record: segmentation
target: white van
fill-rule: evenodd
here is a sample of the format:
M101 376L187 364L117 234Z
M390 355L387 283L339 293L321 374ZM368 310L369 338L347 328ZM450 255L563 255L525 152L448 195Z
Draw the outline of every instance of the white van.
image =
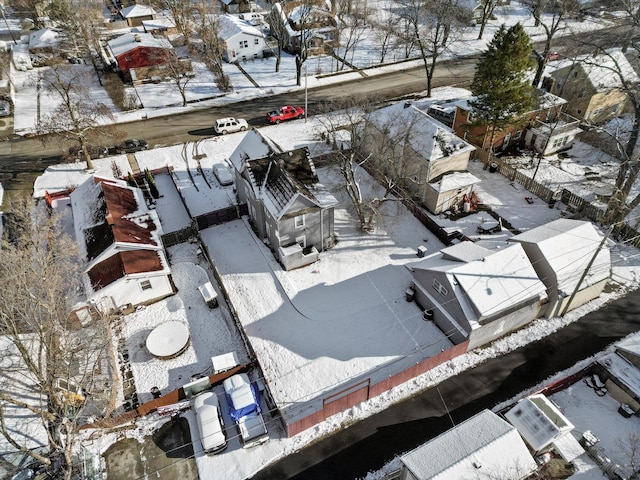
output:
M223 427L224 425L217 396L214 392L210 391L196 396L194 400L194 408L202 445L204 452L208 454L214 454L223 451L227 446L227 442Z

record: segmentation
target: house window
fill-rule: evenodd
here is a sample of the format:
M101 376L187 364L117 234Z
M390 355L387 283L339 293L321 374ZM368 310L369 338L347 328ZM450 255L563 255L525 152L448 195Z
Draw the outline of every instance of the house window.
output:
M305 216L303 215L299 215L294 218L294 224L295 228L301 228L305 226Z
M254 38L254 43L255 45L259 45L259 40L257 37L255 40Z
M474 117L473 112L469 111L467 115L467 118L468 122L472 122L474 121Z
M302 248L306 248L306 237L305 235L301 235L303 236L296 237L295 242L301 246Z
M145 290L152 289L152 286L150 281L149 280L145 280L140 282L140 286L143 291Z
M466 141L468 137L468 133L470 132L466 131L465 131L463 136L463 140L465 140Z
M444 297L446 297L448 293L448 291L438 280L434 278L433 281L433 288Z
M519 140L521 138L522 134L522 130L517 130L519 131L516 131L513 138L515 139L513 140Z
M619 111L619 107L621 106L617 105L614 105L616 106L613 106L611 110L614 114L618 112Z
M554 139L552 146L554 148L558 148L564 145L568 142L568 138L566 135L565 137L561 137Z
M240 48L248 48L248 41L244 40L239 42Z
M593 115L597 115L596 116L601 114L602 113L602 109L596 109L593 111Z
M125 56L125 61L129 62L130 61L132 60L132 57L130 56Z

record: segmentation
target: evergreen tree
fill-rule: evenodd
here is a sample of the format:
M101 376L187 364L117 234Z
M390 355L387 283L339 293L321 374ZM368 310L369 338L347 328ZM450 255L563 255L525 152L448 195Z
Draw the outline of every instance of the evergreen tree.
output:
M521 24L519 23L507 29L503 24L479 59L471 86L475 100L469 102L473 109L473 114L477 123L488 127L487 131L491 136L489 152L489 161L495 134L512 123L514 119L526 112L531 110L535 103L534 89L528 76L535 62L531 55L532 47L531 41Z

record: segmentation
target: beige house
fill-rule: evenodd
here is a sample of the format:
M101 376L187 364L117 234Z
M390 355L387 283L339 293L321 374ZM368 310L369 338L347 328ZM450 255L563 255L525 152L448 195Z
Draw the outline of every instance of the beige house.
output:
M514 245L495 251L489 250L468 240L443 249L407 266L413 277L412 287L415 300L425 311L425 319L431 320L456 344L468 341L468 350L474 349L521 327L538 317L547 299L545 288L521 245Z
M398 103L371 113L366 120L363 143L381 175L394 179L411 194L418 198L429 211L436 214L446 210L460 208L466 196L471 197L473 185L481 181L466 171L470 155L476 148L457 136L447 127L426 114L427 106L423 110L414 104Z
M549 300L545 315L549 317L563 314L582 305L599 296L608 282L611 270L610 252L601 234L591 222L567 219L560 219L512 237L509 241L520 243L529 257L538 275L545 285Z
M543 87L550 92L567 100L565 112L584 121L595 124L599 124L622 114L629 105L629 101L623 87L620 76L616 72L620 72L627 83L640 83L640 78L621 50L612 50L604 54L584 56L579 57L574 60L570 59L549 63L548 67L552 71L543 79Z

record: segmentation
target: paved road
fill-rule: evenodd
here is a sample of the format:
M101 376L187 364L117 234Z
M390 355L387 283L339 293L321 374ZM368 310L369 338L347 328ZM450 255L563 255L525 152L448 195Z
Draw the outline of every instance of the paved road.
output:
M305 480L351 480L365 475L368 471L378 469L395 456L415 447L452 427L440 396L442 396L455 422L459 423L485 408L490 408L541 382L558 371L568 368L602 350L608 345L632 332L640 331L640 292L636 291L598 311L591 313L554 334L502 357L490 360L475 368L443 382L439 386L393 406L380 413L314 444L260 472L252 480L282 479Z

